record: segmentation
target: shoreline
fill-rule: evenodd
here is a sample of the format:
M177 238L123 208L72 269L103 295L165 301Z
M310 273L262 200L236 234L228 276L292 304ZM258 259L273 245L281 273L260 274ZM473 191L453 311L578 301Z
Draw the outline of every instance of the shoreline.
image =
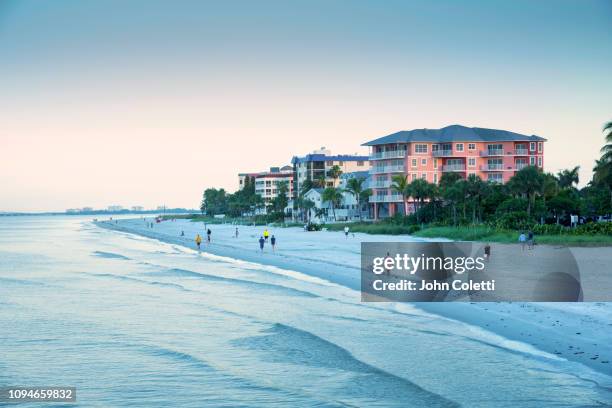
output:
M409 304L426 312L461 322L492 333L508 340L528 344L542 351L586 366L600 373L612 376L612 346L604 338L612 327L612 308L609 303L515 303L507 302L485 303L457 302L420 302ZM371 235L358 233L346 240L342 233L328 231L306 232L298 228L270 228L273 233L278 233L279 243L277 253L260 253L256 244L257 236L265 227L240 226L240 239L232 238L235 226L228 224L215 224L208 226L214 231L211 245L202 244L203 252L300 272L360 291L359 242L366 242L372 239ZM102 228L134 234L193 249L197 249L193 239L196 233L203 234L203 224L183 220L165 221L148 229L143 219L123 219L116 222L100 221L93 223ZM598 259L594 253L602 248L581 247L571 249L578 262L587 263L594 268L602 267L592 261ZM379 235L377 241L435 241L416 237ZM185 231L185 237L180 237L180 231ZM327 251L320 251L320 247L327 247Z

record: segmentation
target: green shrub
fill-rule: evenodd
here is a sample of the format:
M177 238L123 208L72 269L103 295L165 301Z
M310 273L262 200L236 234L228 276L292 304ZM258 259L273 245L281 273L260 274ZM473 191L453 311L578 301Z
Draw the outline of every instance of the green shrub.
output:
M499 229L505 230L506 229L516 230L527 229L533 225L533 221L530 222L526 211L514 211L505 214L500 217L495 221L494 225Z

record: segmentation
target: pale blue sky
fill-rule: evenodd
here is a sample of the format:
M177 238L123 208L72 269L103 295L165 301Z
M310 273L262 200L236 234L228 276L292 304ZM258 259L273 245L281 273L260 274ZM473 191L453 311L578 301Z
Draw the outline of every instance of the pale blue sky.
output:
M459 124L497 128L547 137L546 171L581 165L584 182L590 177L590 170L602 142L601 125L612 118L612 1L259 1L9 1L0 3L0 185L0 210L62 210L69 207L105 206L110 204L196 206L204 187L217 186L236 189L236 172L262 170L269 166L288 163L293 154L303 154L323 145L343 154L361 151L360 143L398 130Z

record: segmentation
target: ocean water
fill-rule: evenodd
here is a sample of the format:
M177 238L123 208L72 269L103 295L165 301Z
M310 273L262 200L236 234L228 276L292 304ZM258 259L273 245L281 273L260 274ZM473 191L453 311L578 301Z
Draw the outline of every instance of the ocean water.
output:
M468 406L515 407L604 406L612 404L608 377L519 343L511 342L463 324L425 313L406 304L364 304L356 291L291 271L202 254L186 248L97 227L86 217L0 217L0 386L77 386L77 403L68 406L99 407L214 407L255 406L259 407L414 406L441 407ZM42 404L18 404L24 407Z

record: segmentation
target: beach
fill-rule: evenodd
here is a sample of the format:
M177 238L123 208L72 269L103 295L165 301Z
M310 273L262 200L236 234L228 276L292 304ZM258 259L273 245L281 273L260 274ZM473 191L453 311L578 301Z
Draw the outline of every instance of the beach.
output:
M419 242L436 240L405 236L389 236L352 233L347 237L341 232L317 231L307 232L300 228L267 228L277 239L277 248L273 254L269 243L265 247L265 251L261 254L257 242L266 227L223 224L208 225L212 232L211 245L206 244L204 223L178 219L174 221L169 220L153 224L153 229L147 226L153 219L138 218L96 223L103 227L139 235L195 249L194 237L199 233L203 236L202 252L262 264L299 272L356 290L360 289L360 242ZM485 302L421 303L410 304L427 312L469 324L472 330L482 330L500 337L502 341L536 349L589 367L598 372L612 375L612 346L608 340L612 324L612 304L601 302L566 303ZM611 279L607 271L612 252L611 248L597 248L579 247L570 249L581 271L602 275L602 279ZM492 256L511 264L520 254L519 245L492 244ZM555 248L543 246L538 246L524 256L531 256ZM239 230L238 238L233 237L237 226Z

